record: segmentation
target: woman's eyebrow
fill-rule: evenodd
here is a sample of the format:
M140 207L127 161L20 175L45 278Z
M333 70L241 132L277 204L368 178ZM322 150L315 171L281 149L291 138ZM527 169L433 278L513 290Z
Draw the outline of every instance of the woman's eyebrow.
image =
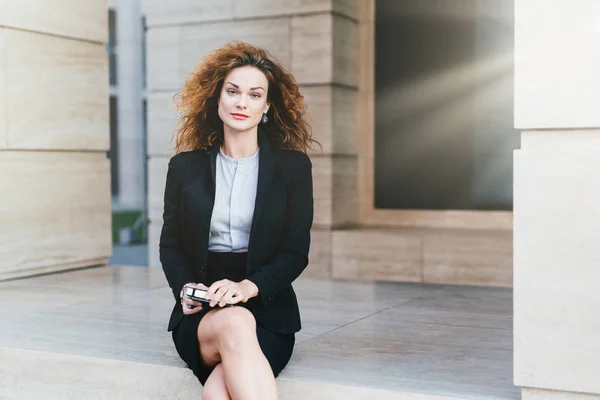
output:
M236 88L239 89L239 86L233 83L228 81L229 82L225 82L229 84L230 84ZM259 86L257 87L250 88L250 90L262 89L264 92L264 88L263 88Z

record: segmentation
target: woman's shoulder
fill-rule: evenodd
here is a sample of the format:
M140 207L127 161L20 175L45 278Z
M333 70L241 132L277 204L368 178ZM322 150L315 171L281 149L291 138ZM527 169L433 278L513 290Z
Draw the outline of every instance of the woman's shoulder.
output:
M200 160L206 157L210 157L209 153L203 149L199 149L201 150L183 151L178 153L171 157L169 161L169 170L172 170L175 176L183 177L185 173L189 168Z
M205 149L196 149L198 150L184 151L180 152L174 155L170 160L170 164L177 165L188 164L194 160L205 157L209 157L209 152Z
M291 168L295 170L299 168L310 168L312 165L310 158L307 154L299 150L281 149L277 149L278 156L277 158L280 165L285 168Z

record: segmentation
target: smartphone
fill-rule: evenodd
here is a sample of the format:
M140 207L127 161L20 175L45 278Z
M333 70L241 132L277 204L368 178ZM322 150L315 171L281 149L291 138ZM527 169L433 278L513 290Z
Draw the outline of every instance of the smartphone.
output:
M206 295L207 291L202 289L187 287L185 293L190 299L196 301L208 304L210 303L210 300L206 299ZM230 303L231 302L231 300L223 307L229 307L235 305ZM215 307L219 307L217 304Z

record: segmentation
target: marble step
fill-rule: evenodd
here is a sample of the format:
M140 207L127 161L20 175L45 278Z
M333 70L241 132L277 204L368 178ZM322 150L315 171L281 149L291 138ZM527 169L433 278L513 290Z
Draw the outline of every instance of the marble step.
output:
M7 400L84 400L89 399L98 400L177 399L186 400L197 398L201 392L201 387L193 375L186 369L177 367L121 361L9 348L0 348L0 399ZM324 399L332 400L457 400L458 398L436 396L372 388L337 385L325 382L305 381L277 378L280 400L289 400Z

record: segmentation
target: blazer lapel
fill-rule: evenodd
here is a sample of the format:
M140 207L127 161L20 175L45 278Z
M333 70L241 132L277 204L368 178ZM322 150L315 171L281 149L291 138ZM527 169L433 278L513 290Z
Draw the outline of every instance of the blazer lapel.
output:
M260 148L258 176L257 191L255 201L255 206L252 220L248 250L250 251L254 235L253 234L256 230L260 216L265 204L266 199L267 199L274 172L274 164L271 146L265 133L259 127L259 144Z
M220 150L221 144L220 140L216 140L212 145L210 149L210 162L212 181L213 191L213 195L216 187L216 162L217 156Z

